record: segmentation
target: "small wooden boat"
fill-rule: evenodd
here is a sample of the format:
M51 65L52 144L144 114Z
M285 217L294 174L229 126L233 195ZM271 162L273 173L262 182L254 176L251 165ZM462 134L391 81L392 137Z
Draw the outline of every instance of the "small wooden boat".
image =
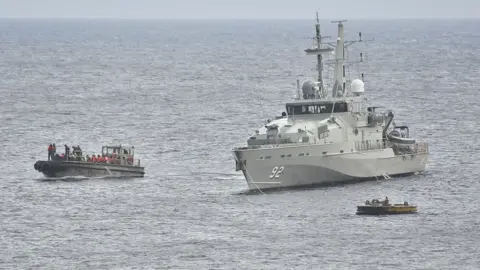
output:
M387 197L383 202L377 199L373 199L371 202L367 200L365 203L365 205L357 206L357 210L356 215L379 215L402 214L410 214L417 213L417 206L413 205L409 205L406 201L402 204L390 204Z

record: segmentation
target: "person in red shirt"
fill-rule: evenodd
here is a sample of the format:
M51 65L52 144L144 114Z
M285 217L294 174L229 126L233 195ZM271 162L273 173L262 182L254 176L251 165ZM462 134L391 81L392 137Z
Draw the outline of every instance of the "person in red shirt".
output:
M53 155L53 147L51 143L48 147L48 161L50 161L53 156L52 153Z

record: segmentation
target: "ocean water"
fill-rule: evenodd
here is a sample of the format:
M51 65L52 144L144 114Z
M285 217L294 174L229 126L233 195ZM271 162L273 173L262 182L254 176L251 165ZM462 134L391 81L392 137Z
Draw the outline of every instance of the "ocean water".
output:
M245 144L246 138L267 119L284 111L284 104L294 96L296 78L303 80L315 76L315 59L304 55L303 50L312 43L305 38L314 34L313 21L160 21L70 20L0 20L0 137L2 141L0 173L0 269L349 269L480 269L480 216L478 192L480 185L479 136L480 21L450 20L347 21L346 37L354 39L359 30L368 41L352 45L351 60L363 51L366 62L349 68L352 77L365 73L366 94L372 103L394 109L397 124L408 124L417 138L428 141L431 154L425 173L415 176L348 185L250 194L242 175L236 171L230 149ZM90 153L98 153L104 144L132 144L146 171L145 178L116 180L78 178L48 181L33 168L34 161L47 158L47 145L54 142L58 145L77 144ZM385 196L395 201L407 200L418 205L418 215L379 217L355 216L356 205L372 198ZM335 25L321 21L323 34L336 36Z

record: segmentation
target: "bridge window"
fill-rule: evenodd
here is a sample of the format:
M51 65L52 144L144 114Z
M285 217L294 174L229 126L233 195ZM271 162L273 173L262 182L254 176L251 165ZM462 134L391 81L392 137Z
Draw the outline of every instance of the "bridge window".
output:
M321 104L315 104L307 105L309 104L301 105L287 105L287 111L289 115L310 114L316 114L331 113L333 108L333 112L335 113L348 112L348 107L346 103L344 102L338 102L340 103L335 103L335 106L333 103Z

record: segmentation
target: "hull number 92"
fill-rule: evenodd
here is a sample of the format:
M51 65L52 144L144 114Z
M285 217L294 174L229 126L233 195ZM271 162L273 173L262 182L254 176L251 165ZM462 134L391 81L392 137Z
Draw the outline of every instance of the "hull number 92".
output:
M277 166L273 167L272 171L269 177L270 179L274 178L278 178L282 173L284 170L284 166Z

